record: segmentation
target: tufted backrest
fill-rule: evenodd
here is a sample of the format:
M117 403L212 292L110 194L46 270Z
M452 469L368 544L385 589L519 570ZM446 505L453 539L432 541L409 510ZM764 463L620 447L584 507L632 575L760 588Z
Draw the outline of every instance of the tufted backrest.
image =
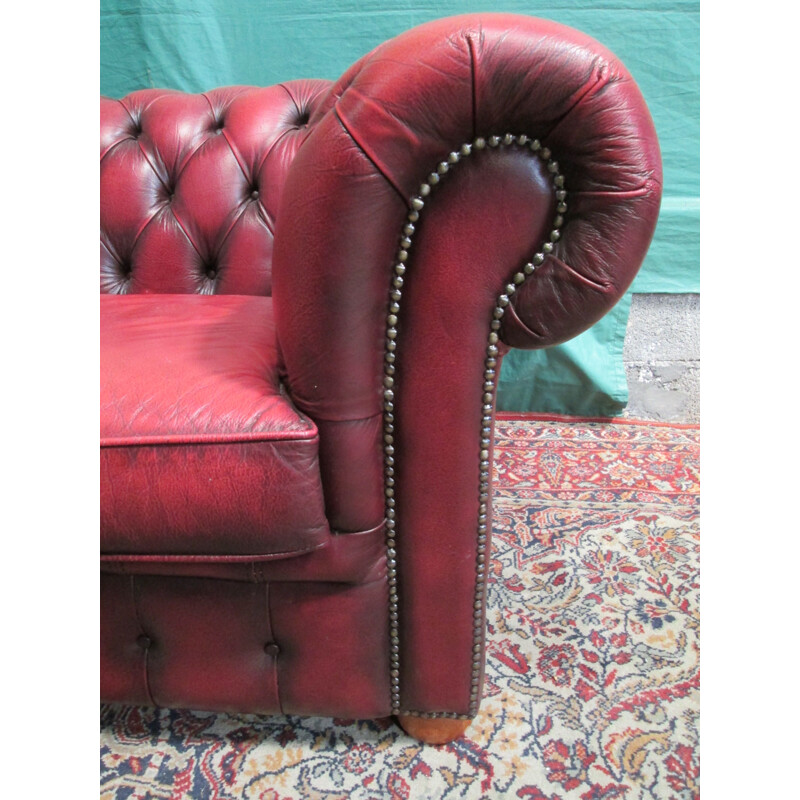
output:
M330 87L329 81L301 80L265 88L229 87L195 95L157 89L137 91L120 100L101 98L100 133L101 183L101 255L100 284L102 293L180 293L272 295L272 249L278 203L289 166L309 131L307 122Z

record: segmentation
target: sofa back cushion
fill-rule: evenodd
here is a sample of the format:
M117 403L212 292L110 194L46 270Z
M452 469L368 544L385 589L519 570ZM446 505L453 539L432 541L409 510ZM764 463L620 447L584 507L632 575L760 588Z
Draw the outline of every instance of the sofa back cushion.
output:
M233 86L195 95L160 89L139 90L119 100L101 98L100 172L101 248L100 284L102 293L178 293L272 295L272 249L279 199L289 165L309 131L308 121L330 87L329 81L299 80L264 88Z

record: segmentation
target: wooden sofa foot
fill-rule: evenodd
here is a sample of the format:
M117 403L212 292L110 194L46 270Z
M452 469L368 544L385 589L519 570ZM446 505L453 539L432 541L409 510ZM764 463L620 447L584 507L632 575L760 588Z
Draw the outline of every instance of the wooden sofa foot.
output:
M436 718L425 718L408 715L399 715L397 718L400 725L407 734L427 744L438 745L445 744L460 738L465 732L472 720L468 719Z

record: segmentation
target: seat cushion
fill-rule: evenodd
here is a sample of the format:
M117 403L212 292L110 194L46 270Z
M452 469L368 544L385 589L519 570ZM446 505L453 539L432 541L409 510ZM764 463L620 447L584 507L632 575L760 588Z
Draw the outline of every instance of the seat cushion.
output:
M247 296L134 295L101 296L101 548L104 558L114 560L234 561L284 558L323 547L331 538L325 514L318 462L318 432L313 422L296 410L281 386L271 298Z

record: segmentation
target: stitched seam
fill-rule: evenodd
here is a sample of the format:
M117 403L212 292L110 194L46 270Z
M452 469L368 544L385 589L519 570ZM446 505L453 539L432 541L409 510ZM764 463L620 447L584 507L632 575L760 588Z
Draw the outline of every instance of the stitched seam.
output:
M226 563L246 563L254 559L260 561L268 561L292 555L301 555L313 552L326 546L328 542L323 542L301 550L278 551L274 553L260 554L227 555L223 556L203 554L198 555L186 554L112 554L107 553L100 556L101 561L145 563L160 562L228 564ZM317 526L324 531L328 531L327 527Z
M100 447L143 447L168 446L205 447L217 445L246 444L272 444L277 446L285 442L292 443L307 441L311 442L319 435L316 426L309 426L306 430L296 431L289 435L285 432L275 433L255 433L248 435L243 433L198 435L194 436L190 434L171 434L132 436L120 436L100 437Z
M376 413L365 417L340 419L338 418L330 418L322 416L318 414L314 414L313 419L314 422L318 421L336 423L350 423L365 422L373 419L377 417L382 417L382 412L376 412Z

